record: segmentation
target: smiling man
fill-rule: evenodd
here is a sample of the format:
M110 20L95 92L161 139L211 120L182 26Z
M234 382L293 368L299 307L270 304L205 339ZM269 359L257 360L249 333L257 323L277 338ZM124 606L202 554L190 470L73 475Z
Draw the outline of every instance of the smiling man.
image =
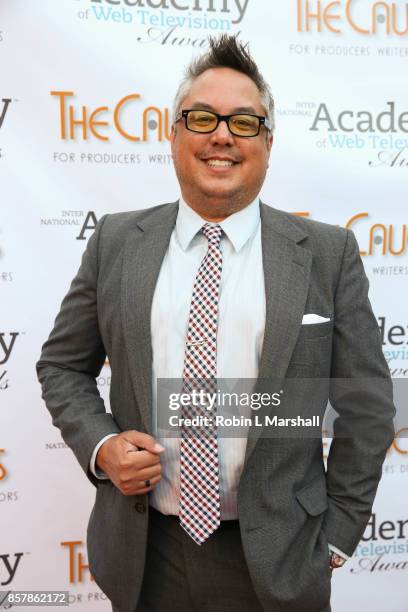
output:
M134 212L106 215L99 222L37 365L44 398L54 421L97 491L87 537L90 570L119 612L166 612L170 610L209 612L328 612L330 608L331 570L341 566L357 545L370 515L385 454L392 440L394 409L387 365L382 355L379 331L367 297L368 285L354 235L348 230L290 216L258 201L267 170L273 140L274 104L270 90L244 45L233 36L211 39L209 52L193 61L175 96L171 146L181 194L177 202ZM309 416L311 405L322 418L329 396L339 415L325 473L320 430L315 436L276 437L246 429L237 437L222 436L209 419L201 426L181 426L178 437L165 437L161 425L158 379L179 379L186 394L215 391L217 379L297 381L300 390L279 414ZM95 382L107 355L112 369L110 400L112 414L107 413ZM191 424L201 408L186 402L180 416ZM323 392L314 381L326 378ZM369 378L373 382L367 387L358 382Z
M227 66L206 69L192 83L182 103L183 110L177 108L176 120L171 137L173 159L183 198L195 212L205 219L213 221L220 221L244 208L258 195L264 181L272 144L271 121L268 116L274 112L271 96L266 109L257 86L250 76ZM185 84L176 98L176 107L186 88ZM266 96L269 91L264 84ZM224 117L233 115L228 121ZM225 120L218 120L220 114Z

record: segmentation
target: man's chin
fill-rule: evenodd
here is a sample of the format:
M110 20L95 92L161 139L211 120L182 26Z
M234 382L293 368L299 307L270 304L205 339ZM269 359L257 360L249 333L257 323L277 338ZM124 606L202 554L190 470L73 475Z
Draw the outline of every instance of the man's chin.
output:
M245 208L252 200L249 200L240 188L240 190L227 191L220 193L219 190L206 191L198 201L196 211L204 217L224 218Z
M223 185L220 180L217 184L208 182L203 186L202 193L204 197L210 199L222 202L223 201L227 202L233 199L238 197L243 192L242 187L240 187L229 185Z

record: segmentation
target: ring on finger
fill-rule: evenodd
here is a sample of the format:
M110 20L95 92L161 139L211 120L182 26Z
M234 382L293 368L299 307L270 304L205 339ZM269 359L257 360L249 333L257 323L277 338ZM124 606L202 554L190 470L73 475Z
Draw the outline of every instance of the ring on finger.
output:
M150 487L151 485L150 479L147 479L144 481L145 487Z

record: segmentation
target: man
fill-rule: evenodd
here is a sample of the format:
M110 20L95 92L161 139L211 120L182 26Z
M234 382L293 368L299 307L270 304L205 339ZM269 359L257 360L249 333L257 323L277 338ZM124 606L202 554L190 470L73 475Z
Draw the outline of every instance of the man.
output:
M273 98L255 63L235 37L223 36L211 42L210 51L192 63L176 95L171 147L182 196L178 202L131 213L107 215L99 221L37 366L45 401L54 421L98 492L88 527L89 566L97 582L119 612L179 610L217 611L324 612L330 611L330 575L354 551L369 518L385 454L392 440L394 411L387 366L382 355L379 331L367 297L368 285L354 236L350 231L292 216L259 203L258 195L266 174L273 137ZM205 379L210 385L216 377L265 381L292 381L301 385L285 409L308 415L311 402L322 417L329 396L339 415L325 475L321 437L272 437L251 427L246 437L222 437L210 424L201 439L182 425L179 439L160 437L157 379ZM111 415L106 413L95 382L107 355L111 366ZM322 393L315 380L332 377ZM352 385L369 378L383 384ZM196 414L190 404L182 414Z

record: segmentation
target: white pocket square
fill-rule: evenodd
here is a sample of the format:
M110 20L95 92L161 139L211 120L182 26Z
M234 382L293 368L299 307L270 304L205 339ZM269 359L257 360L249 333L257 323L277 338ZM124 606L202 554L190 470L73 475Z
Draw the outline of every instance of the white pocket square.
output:
M327 317L323 317L319 315L311 313L312 314L307 314L303 315L302 324L302 325L309 324L313 324L329 322L331 318Z

